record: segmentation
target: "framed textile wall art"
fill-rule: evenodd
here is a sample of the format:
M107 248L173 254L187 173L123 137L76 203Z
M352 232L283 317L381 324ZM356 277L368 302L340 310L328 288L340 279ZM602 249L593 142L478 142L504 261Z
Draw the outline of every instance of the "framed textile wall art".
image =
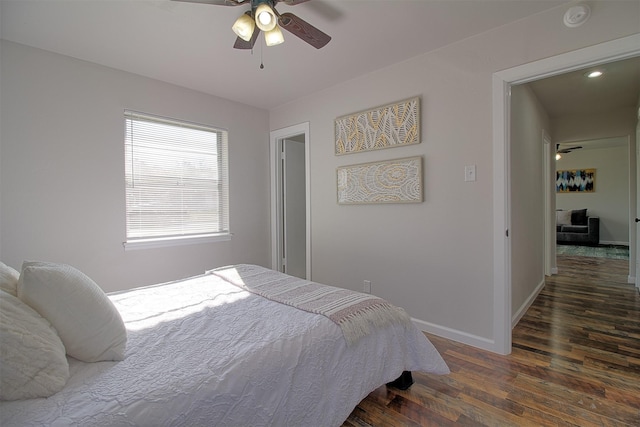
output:
M596 169L578 169L576 170L558 170L556 173L556 192L559 193L582 192L595 192L595 181Z
M344 166L337 169L337 200L339 204L367 204L390 203L418 203L423 201L422 178L422 156Z
M409 99L390 104L365 111L344 116L335 119L335 154L340 155L420 143L420 97L415 97Z

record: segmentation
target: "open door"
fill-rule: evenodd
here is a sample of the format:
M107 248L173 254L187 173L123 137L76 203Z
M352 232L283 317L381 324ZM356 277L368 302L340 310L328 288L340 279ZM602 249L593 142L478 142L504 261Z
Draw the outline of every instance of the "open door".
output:
M272 269L305 279L311 280L310 203L309 156L309 122L273 131L270 136L271 186L271 233Z
M279 237L282 242L282 251L281 258L282 272L301 278L306 279L306 203L305 180L305 149L304 134L302 138L286 139L280 141L281 148L280 152L282 169L282 231Z
M510 162L509 149L511 144L510 135L510 93L512 85L527 83L537 79L583 68L587 66L610 62L640 55L640 34L629 36L511 68L494 73L492 79L493 106L492 104L493 119L493 256L494 287L493 292L493 338L491 350L500 354L510 354L512 341L511 332L512 318L511 295L511 244L509 236L511 203L510 196ZM636 285L638 282L638 267L636 261Z

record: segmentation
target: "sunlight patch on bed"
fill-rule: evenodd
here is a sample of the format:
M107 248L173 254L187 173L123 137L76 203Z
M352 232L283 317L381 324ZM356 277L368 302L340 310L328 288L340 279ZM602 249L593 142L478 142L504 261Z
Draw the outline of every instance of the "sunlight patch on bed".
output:
M210 275L203 275L184 281L173 282L130 290L110 295L125 323L127 330L136 331L155 327L163 323L179 321L187 318L205 310L236 302L248 298L251 294L240 289L236 286L218 281Z

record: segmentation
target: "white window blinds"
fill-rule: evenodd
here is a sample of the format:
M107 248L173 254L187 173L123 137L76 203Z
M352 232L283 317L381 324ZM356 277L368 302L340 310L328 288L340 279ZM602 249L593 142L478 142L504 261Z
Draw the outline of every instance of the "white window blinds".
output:
M227 148L227 131L125 110L125 125L126 233L127 242L224 235L229 235L228 163Z

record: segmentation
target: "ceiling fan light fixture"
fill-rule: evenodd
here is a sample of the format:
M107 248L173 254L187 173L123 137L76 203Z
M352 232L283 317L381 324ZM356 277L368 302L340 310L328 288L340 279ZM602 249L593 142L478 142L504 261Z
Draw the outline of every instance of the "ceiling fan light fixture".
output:
M246 41L250 41L254 31L255 27L255 22L251 17L249 11L239 17L233 25L232 29L237 36Z
M276 16L274 12L269 5L265 3L261 3L255 10L255 22L259 29L265 32L271 31L276 27L277 21Z
M278 45L284 42L283 34L280 28L276 25L272 30L265 32L265 42L267 46L273 46Z
M561 153L556 153L555 158L556 161L561 159L563 157L559 154Z

